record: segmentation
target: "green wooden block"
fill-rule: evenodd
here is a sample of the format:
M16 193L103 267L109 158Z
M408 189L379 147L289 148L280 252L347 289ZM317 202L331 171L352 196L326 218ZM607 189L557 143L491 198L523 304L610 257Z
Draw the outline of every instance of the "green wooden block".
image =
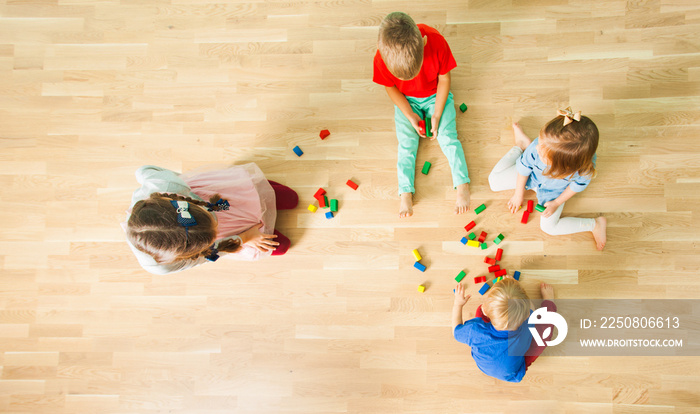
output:
M460 271L460 272L455 279L457 282L461 282L462 280L466 275L467 274L463 271Z
M426 161L422 169L422 173L426 175L427 175L431 167L431 163L427 161Z
M473 232L469 234L468 237L471 240L475 240L476 238L476 234Z
M330 202L330 208L332 212L337 212L338 210L338 200L336 199L331 199Z
M462 103L459 108L463 114L468 108L467 105L464 103Z
M486 242L482 242L480 246L482 250L488 249L486 248L488 247Z
M432 130L431 119L430 117L426 117L425 119L426 129L426 136L428 137L432 137L433 135L431 131Z
M324 206L321 208L328 208L330 207L328 197L324 195Z
M474 210L476 214L479 214L485 210L486 208L485 204L482 204Z
M535 211L536 209L538 212L542 212L547 208L539 204L538 203L535 207Z
M499 244L504 240L504 236L501 234L500 234L494 239L494 243L498 245Z

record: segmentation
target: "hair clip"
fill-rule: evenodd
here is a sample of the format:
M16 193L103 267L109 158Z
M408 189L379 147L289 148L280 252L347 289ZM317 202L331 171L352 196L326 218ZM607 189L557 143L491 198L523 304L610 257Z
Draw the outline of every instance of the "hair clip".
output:
M216 203L207 203L207 207L208 207L210 211L216 211L229 210L230 205L228 201L224 199L220 198Z
M220 257L218 254L218 250L216 246L218 244L214 243L211 247L210 246L211 252L209 255L205 256L205 259L209 261L214 262Z
M193 226L197 224L196 219L190 214L189 209L189 203L184 201L171 200L171 203L176 210L178 215L177 220L179 224L187 229L188 227Z
M564 118L563 126L565 126L574 121L580 121L581 117L581 111L579 111L575 113L572 112L571 107L568 107L564 110L559 110L557 111L558 115L563 116L564 116L565 120Z

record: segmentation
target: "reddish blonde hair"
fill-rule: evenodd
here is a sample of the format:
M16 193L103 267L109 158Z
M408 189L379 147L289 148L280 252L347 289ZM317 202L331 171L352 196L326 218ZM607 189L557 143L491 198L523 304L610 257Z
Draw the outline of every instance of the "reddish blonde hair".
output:
M500 330L515 330L519 327L529 318L530 312L530 301L525 291L517 280L510 278L506 278L498 282L491 287L482 306L483 313L491 319L491 322L495 329Z
M141 200L134 205L127 224L127 237L130 243L139 250L152 256L157 263L165 264L207 256L212 253L211 248L216 239L217 233L217 222L207 210L207 203L177 194L154 193L147 199ZM195 220L197 224L186 229L177 222L177 210L171 205L171 200L186 201L196 206L190 206L189 212ZM240 248L240 241L236 240L226 240L220 243L217 251L234 252ZM220 197L217 193L209 200L214 204Z
M564 126L565 117L560 115L548 122L540 132L539 140L546 155L548 167L544 172L545 176L557 179L566 178L576 173L582 176L594 177L595 173L595 166L592 160L597 150L599 139L599 133L597 127L589 117L581 116L581 121L574 121Z

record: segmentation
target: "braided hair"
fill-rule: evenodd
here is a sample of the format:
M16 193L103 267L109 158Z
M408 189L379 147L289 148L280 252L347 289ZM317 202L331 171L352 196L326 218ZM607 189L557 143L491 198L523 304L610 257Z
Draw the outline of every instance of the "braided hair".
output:
M207 210L218 210L220 205L216 203L221 197L217 194L212 196L209 203L178 194L162 193L152 193L149 198L138 201L133 207L127 225L127 237L130 243L139 250L152 256L157 263L166 264L184 260L196 259L213 255L212 246L216 239L217 233L217 222ZM193 207L188 211L196 221L196 225L186 228L180 225L177 220L178 213L171 204L171 200L184 201L201 208ZM240 242L238 238L222 241L216 249L220 252L234 252L240 249Z

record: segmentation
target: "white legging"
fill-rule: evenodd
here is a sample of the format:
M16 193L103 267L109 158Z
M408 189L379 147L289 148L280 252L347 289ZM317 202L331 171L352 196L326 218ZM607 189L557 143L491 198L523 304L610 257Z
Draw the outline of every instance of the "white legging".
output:
M540 215L540 226L543 231L550 235L562 235L588 231L592 231L595 226L595 219L588 218L560 217L565 203L562 203L552 215L546 218ZM515 189L517 177L516 162L523 152L519 147L513 146L494 167L488 178L491 190L494 191L502 191Z

